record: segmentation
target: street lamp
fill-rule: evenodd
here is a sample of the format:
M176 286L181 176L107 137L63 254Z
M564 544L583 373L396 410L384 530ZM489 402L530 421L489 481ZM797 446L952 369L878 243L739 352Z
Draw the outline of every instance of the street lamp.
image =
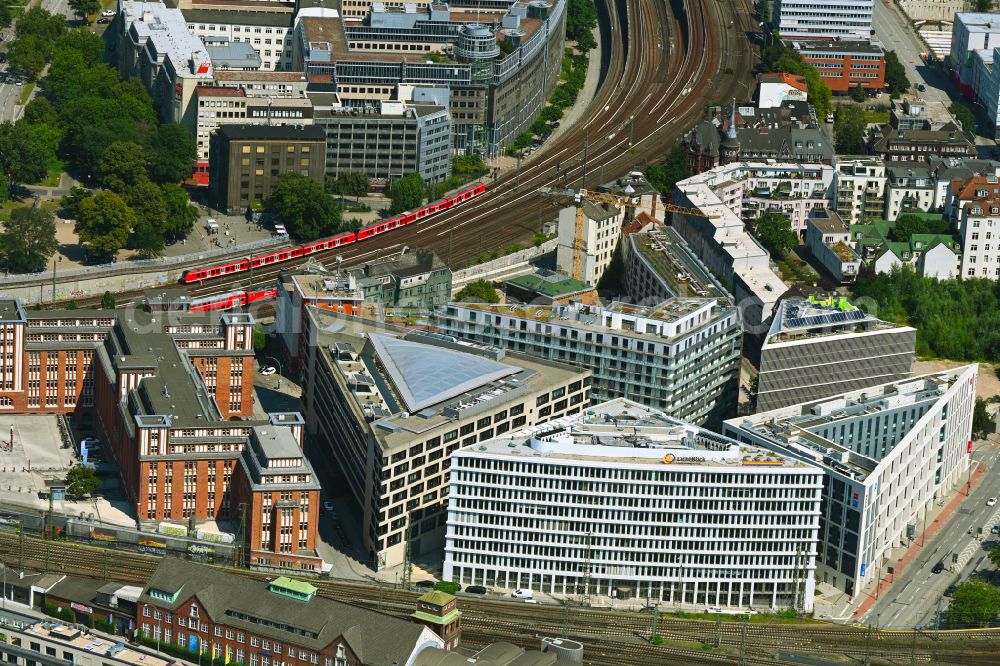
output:
M265 360L270 360L274 361L278 368L278 376L276 384L276 389L280 389L281 383L281 375L283 374L281 362L275 357L271 356L264 356Z
M57 254L57 257L53 259L53 284L52 301L54 305L56 298L56 274L57 264L62 261L62 256Z

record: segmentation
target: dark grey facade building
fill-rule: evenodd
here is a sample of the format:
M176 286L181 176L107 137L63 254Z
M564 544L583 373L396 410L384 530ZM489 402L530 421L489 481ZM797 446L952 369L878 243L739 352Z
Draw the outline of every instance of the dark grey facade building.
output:
M213 166L209 180L210 193L219 208L230 212L246 210L253 202L262 202L268 198L278 177L287 172L298 172L318 182L323 183L325 171L326 134L321 127L311 126L223 125L210 138L210 162Z
M771 328L762 346L756 409L758 413L816 400L907 378L911 375L915 358L916 329L882 321L839 298L825 301L792 299L783 301L776 312Z

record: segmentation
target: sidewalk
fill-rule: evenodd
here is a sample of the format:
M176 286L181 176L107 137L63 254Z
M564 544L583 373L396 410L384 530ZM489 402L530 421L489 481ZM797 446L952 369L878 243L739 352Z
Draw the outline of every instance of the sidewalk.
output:
M894 565L894 573L892 578L879 580L877 596L881 596L890 586L895 578L901 575L909 564L913 562L927 544L948 521L969 496L959 487L958 492L934 518L930 525L926 527L924 535L919 541L915 540ZM857 618L862 617L877 602L874 586L865 595L857 609L853 612L852 617ZM986 466L980 462L973 472L968 492L975 488L986 472Z

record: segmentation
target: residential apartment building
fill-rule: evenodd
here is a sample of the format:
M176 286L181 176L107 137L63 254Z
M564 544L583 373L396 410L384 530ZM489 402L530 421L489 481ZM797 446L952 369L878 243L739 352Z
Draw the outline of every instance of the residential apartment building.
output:
M183 8L182 12L189 32L203 40L222 39L230 42L250 44L260 58L262 68L269 71L290 69L292 61L291 36L295 13L283 4L252 1L240 4L234 3L227 6L207 8Z
M851 226L851 233L855 247L867 266L877 273L887 273L904 265L911 266L919 275L941 279L956 278L960 276L962 248L957 236L953 234L913 234L906 240L894 241L890 238L893 224L883 219L865 224Z
M874 93L879 92L885 87L885 56L880 44L869 41L866 37L860 40L841 40L831 41L815 40L805 41L793 40L788 44L800 54L804 62L814 67L833 93L846 93L858 86ZM868 2L869 9L872 3Z
M808 401L820 400L842 393L903 379L910 376L915 358L916 329L882 321L840 298L822 301L811 299L787 299L781 303L761 350L757 397L757 412L764 412Z
M871 219L883 218L885 214L885 195L887 180L885 164L880 158L872 157L839 156L835 168L835 208L840 217L850 223L861 223Z
M581 411L588 404L590 372L564 364L538 360L436 334L394 330L315 308L307 309L312 343L308 346L303 401L310 438L309 458L336 477L358 512L365 551L376 569L393 566L422 553L439 551L443 543L447 501L447 473L454 450L527 426Z
M910 130L894 128L890 125L884 125L873 132L869 142L870 152L879 156L887 163L898 162L926 162L930 157L959 158L976 157L976 146L969 140L953 120L935 129L916 129Z
M604 272L614 258L625 217L624 209L612 205L593 203L581 195L577 204L560 209L558 220L558 236L556 258L557 270L568 273L590 286L596 286ZM582 226L582 238L578 238L577 226Z
M325 171L324 156L326 149L326 134L319 126L230 125L223 125L211 136L209 163L216 165L209 173L210 194L220 209L231 212L243 212L255 203L261 203L268 199L279 177L288 172L296 172L320 183L324 182Z
M961 275L965 277L981 277L995 280L1000 279L1000 197L990 194L970 202L959 212L959 234L961 241ZM987 193L984 187L980 192Z
M643 304L660 302L674 297L687 298L712 298L732 302L732 296L694 253L673 227L660 227L644 232L627 234L624 246L625 280L626 291L633 302Z
M824 209L813 210L809 219L806 234L806 245L817 260L834 280L841 284L853 282L857 277L861 269L862 259L852 246L852 238L849 226L836 211Z
M727 300L674 298L653 306L635 306L617 302L605 307L576 304L556 306L511 306L452 303L436 308L434 323L441 332L460 338L550 360L569 363L592 371L590 398L594 403L620 397L636 400L677 418L698 424L731 413L736 407L741 346L741 329L738 309Z
M366 303L372 303L384 309L395 308L428 308L450 301L452 289L452 271L433 251L419 247L404 247L397 252L390 252L378 258L347 270L363 293Z
M347 172L358 171L366 173L370 179L392 181L410 173L419 173L426 183L444 182L451 174L451 160L453 123L448 108L448 89L442 89L441 103L386 100L375 100L373 105L361 108L340 105L337 95L324 95L335 99L331 101L320 101L321 94L312 95L318 104L316 123L324 128L327 138L325 173L335 177Z
M787 288L771 267L770 255L747 230L741 215L733 209L741 210L743 183L732 180L733 172L727 165L691 177L677 183L674 196L674 204L698 210L699 214L674 214L672 225L696 255L724 284L740 307L745 331L759 334L764 332L775 305Z
M773 20L775 28L783 38L794 38L824 40L831 41L838 38L847 39L869 39L872 33L872 17L874 0L777 0L773 7Z
M726 421L725 435L822 468L824 472L816 577L856 599L863 587L885 573L883 566L892 548L909 546L917 537L921 517L935 500L964 481L970 464L972 417L975 402L978 366L974 365L844 393L821 401L812 401Z
M167 556L161 560L140 597L136 632L150 640L176 643L213 659L257 666L276 661L291 665L336 666L340 664L411 664L422 649L444 646L444 642L426 626L315 595L318 589L309 583L281 576L266 580L251 579L215 568Z
M618 399L591 407L585 414L568 416L459 449L452 457L443 579L503 589L534 589L548 594L637 599L684 608L812 608L823 473L818 466L717 435L626 399Z
M902 212L930 211L936 200L936 180L929 166L925 163L909 163L905 164L886 164L887 180L885 203L885 219L893 223Z

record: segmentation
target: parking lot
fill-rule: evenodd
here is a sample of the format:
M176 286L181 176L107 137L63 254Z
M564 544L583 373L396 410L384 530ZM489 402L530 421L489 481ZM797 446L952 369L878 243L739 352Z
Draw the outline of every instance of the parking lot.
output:
M76 453L68 438L64 438L56 415L8 415L0 424L0 506L35 509L41 511L49 509L45 480L62 480L73 465L77 464ZM95 519L126 525L134 524L134 519L122 503L99 498L85 501L55 501L53 511L77 516L93 514ZM110 477L112 487L116 484L116 475L112 472Z

